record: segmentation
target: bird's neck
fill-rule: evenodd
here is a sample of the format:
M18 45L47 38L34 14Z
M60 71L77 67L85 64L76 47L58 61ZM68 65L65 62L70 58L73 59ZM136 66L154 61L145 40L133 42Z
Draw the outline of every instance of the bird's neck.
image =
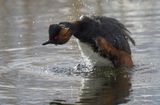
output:
M84 27L84 22L80 21L74 21L72 22L61 22L60 25L64 25L65 27L70 29L71 30L71 34L81 41L84 42L87 40L88 42L89 38L90 37L86 37L88 36L84 35L83 31Z
M65 27L70 29L71 30L73 35L77 33L78 31L79 24L78 21L73 21L75 22L62 22L58 24L62 25L65 26Z

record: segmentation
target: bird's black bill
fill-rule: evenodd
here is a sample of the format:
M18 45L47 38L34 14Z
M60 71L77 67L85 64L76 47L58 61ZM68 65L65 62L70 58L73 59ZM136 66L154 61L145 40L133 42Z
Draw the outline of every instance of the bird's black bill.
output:
M41 45L46 45L51 43L51 41L48 41L44 43Z

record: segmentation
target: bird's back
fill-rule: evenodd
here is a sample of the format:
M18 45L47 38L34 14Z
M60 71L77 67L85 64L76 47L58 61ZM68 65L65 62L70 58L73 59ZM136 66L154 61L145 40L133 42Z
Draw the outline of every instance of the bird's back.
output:
M94 17L90 17L97 23L98 23L99 35L102 36L116 48L127 52L127 53L131 53L130 47L128 41L129 40L134 44L135 44L134 40L129 36L130 33L124 25L117 20L113 18L106 17L100 16L92 16Z

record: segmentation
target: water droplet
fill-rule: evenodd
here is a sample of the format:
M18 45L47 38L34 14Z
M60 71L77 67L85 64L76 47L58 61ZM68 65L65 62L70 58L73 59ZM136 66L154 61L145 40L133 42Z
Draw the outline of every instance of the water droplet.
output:
M20 43L22 42L18 42L18 45L22 44Z
M37 22L34 21L31 23L35 24Z
M36 55L38 55L38 53L33 54Z
M18 36L21 38L24 36L21 34Z

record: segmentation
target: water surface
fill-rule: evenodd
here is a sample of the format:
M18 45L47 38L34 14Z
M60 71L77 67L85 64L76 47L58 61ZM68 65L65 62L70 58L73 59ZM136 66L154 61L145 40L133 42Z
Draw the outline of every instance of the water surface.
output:
M115 0L40 0L0 0L0 105L121 105L119 104L128 105L160 105L160 71L159 73L160 65L159 61L160 43L160 0L123 0L119 1ZM81 54L76 41L74 37L66 44L62 46L56 46L52 45L44 46L40 45L48 39L48 26L52 23L57 23L61 21L69 21L77 19L81 15L89 15L91 14L109 16L117 19L126 25L127 28L131 31L132 35L136 42L136 46L131 45L133 58L135 66L132 70L120 70L108 68L96 68L91 70L82 65L84 64ZM79 68L77 69L77 64Z

